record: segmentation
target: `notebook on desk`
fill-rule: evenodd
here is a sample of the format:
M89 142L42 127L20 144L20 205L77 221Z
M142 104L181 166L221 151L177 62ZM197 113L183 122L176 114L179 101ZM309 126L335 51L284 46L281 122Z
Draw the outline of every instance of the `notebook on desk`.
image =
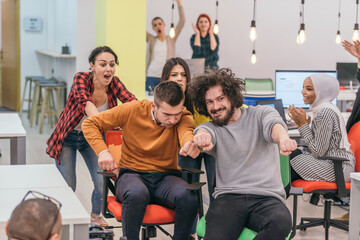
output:
M290 129L294 129L298 128L294 121L292 120L287 120L285 114L284 107L283 109L283 104L281 99L272 99L270 100L262 100L256 101L256 104L259 105L267 105L272 107L276 109L279 113L283 120L286 124L289 130Z

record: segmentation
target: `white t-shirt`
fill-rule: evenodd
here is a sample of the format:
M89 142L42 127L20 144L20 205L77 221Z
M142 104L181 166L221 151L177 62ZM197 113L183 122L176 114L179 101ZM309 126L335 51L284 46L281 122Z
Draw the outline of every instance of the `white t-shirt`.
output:
M167 57L167 42L166 40L162 42L158 39L156 39L153 50L152 58L148 68L147 76L152 77L156 77L160 78L164 64L166 63Z

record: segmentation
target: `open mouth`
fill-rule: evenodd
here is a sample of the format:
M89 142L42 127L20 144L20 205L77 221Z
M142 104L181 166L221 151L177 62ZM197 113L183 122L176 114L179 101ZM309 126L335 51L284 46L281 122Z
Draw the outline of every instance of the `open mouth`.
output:
M157 32L159 34L161 34L162 30L161 32L161 29L158 29Z
M112 75L111 74L108 74L104 75L104 77L107 81L111 81L112 77Z

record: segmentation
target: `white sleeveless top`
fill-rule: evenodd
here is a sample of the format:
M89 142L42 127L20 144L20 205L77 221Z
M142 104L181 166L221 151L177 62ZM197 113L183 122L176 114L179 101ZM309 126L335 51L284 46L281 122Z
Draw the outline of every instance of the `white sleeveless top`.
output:
M101 112L109 109L108 98L107 96L106 101L102 106L101 106L96 109L100 112ZM78 131L79 132L83 131L81 130L81 126L84 120L88 118L88 116L84 115L80 121L75 127L74 130Z

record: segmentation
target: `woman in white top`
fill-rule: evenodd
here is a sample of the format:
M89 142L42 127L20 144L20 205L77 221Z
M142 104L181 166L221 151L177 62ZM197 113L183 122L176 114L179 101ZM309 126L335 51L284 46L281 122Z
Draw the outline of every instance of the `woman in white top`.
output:
M146 91L151 90L160 82L161 72L162 74L162 69L166 62L166 60L175 57L175 43L178 37L184 26L185 22L185 16L181 0L176 0L178 6L179 14L179 21L175 29L175 36L172 38L164 33L165 24L162 18L156 16L152 21L152 29L156 32L156 36L153 35L146 31L146 40L148 44L146 60L146 69L147 73L146 86Z

